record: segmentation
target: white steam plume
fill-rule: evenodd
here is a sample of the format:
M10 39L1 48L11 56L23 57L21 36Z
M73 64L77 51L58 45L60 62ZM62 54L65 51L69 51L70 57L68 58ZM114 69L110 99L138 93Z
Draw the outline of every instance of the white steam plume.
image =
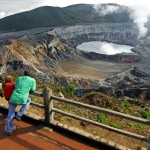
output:
M139 30L139 34L138 38L141 38L146 36L148 30L147 26L146 28L145 26L149 19L150 15L150 9L148 7L144 6L132 6L131 8L133 9L132 13L131 11L129 15L130 17L133 21L133 22L137 24Z
M127 11L129 14L130 19L132 19L135 24L136 22L139 32L138 38L141 38L146 36L148 29L145 25L146 25L146 24L149 20L150 14L150 10L149 6L141 5L127 6L131 9L128 9L124 7L120 9L120 7L118 6L109 5L105 5L97 4L98 5L94 5L94 9L96 10L96 14L97 13L101 16L105 16L105 15L113 13L117 13L117 12L119 13L125 11Z

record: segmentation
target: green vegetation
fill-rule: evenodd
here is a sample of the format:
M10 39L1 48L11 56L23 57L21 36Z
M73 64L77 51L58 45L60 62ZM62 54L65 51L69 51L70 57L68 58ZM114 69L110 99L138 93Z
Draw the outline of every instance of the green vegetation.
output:
M146 129L146 125L140 124L135 125L140 129L142 130Z
M112 127L119 129L123 129L124 128L120 125L114 122L110 122L109 125Z
M101 123L105 123L107 120L107 118L105 114L101 113L100 113L97 119L97 121Z
M27 29L43 27L52 27L68 25L82 24L91 23L100 23L104 22L109 23L113 23L120 22L118 23L124 22L128 22L132 21L129 18L128 14L125 12L108 14L104 16L101 16L94 10L93 5L83 4L79 5L74 5L62 8L56 7L46 6L34 9L34 10L29 11L20 13L13 15L0 19L0 32L11 31L27 30Z
M70 82L66 87L62 87L61 90L61 91L65 96L69 97L73 97L76 90L76 85L74 83Z
M140 117L146 119L150 120L150 112L146 111L142 109L140 111Z
M141 130L143 130L147 128L146 125L145 125L138 123L133 122L129 122L128 121L127 126L132 127L136 127L140 129Z
M127 126L131 127L135 127L136 125L137 124L133 122L129 122L128 121Z

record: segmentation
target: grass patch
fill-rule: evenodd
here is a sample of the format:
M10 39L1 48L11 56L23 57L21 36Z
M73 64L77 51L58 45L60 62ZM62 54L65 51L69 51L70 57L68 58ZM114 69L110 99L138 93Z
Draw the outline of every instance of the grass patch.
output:
M101 113L98 115L97 121L100 123L105 123L107 120L107 116L105 114Z
M111 122L108 124L112 127L119 129L123 129L124 128L120 125L115 123L115 122Z

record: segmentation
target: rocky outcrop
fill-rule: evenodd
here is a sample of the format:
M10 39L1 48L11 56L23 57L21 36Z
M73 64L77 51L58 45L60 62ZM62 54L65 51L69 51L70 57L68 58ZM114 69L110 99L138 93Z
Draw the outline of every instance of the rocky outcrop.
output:
M18 39L8 40L1 40L0 43L1 43L0 47L1 51L0 56L1 62L1 66L5 66L5 69L3 69L4 72L11 71L16 71L19 69L26 67L30 67L38 73L39 72L47 72L51 72L53 67L56 66L58 61L67 60L72 60L73 58L71 57L73 49L74 48L69 48L65 45L58 40L60 39L56 39L54 35L52 34L46 33L42 33L42 34L26 36L23 37ZM6 56L4 57L1 56Z
M102 86L97 89L77 89L75 93L76 96L80 97L88 93L93 92L98 92L103 93L107 95L113 96L119 98L121 100L123 100L128 97L129 98L135 99L146 100L150 100L150 87L148 88L132 88L120 89L116 87L117 88L115 88L111 86L110 87L106 86Z
M130 23L118 24L119 23L115 24L116 23L110 24L110 23L108 24L104 23L102 24L98 24L84 25L80 25L68 27L55 28L57 29L53 30L57 33L61 40L74 47L75 47L83 43L83 42L96 41L103 41L121 44L133 46L133 47L137 45L138 45L138 31L137 27L133 24Z

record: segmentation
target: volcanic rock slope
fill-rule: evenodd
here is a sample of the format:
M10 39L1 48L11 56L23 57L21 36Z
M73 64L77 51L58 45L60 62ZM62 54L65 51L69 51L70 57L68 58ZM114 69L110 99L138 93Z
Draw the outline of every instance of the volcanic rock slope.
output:
M31 70L33 74L37 76L42 82L47 82L54 83L62 85L67 84L68 80L74 80L77 84L80 87L97 88L102 85L120 87L124 88L126 86L121 86L120 83L126 81L127 83L125 76L127 75L130 79L129 75L125 74L124 71L128 72L128 74L132 74L132 80L135 80L135 75L138 80L142 80L140 85L145 86L145 83L149 82L149 57L150 51L149 47L150 43L149 31L146 37L142 38L138 38L138 29L136 25L131 23L119 23L108 24L104 23L102 24L79 25L53 28L43 28L17 32L9 33L0 35L0 72L3 73L15 71L20 71L26 69ZM133 46L134 55L124 54L112 55L96 54L96 53L81 51L75 48L80 44L84 42L88 42L90 41L105 41L120 44ZM135 87L135 84L128 79L128 83L132 83ZM146 83L146 87L148 86Z

